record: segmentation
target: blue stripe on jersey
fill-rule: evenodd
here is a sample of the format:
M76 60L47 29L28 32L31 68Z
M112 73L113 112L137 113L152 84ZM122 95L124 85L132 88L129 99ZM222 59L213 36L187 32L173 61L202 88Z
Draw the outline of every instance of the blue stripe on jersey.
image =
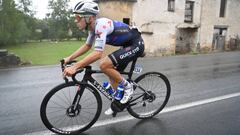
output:
M109 35L108 35L106 39L106 43L111 45L118 46L123 46L123 44L130 40L132 37L132 32L131 34L130 29L128 25L124 23L117 21L113 20L113 24L114 28L113 32Z

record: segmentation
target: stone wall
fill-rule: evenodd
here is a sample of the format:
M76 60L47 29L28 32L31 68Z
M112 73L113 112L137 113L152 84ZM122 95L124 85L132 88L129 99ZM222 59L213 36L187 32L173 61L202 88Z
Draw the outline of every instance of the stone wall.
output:
M133 9L133 20L134 22L142 32L144 34L142 34L146 44L146 51L147 53L155 56L170 55L175 54L177 38L179 37L176 32L178 30L177 26L183 23L184 23L185 7L185 1L187 0L179 0L175 1L175 8L174 12L168 11L168 1L163 1L149 0L145 1L143 0L139 0L138 2L134 4ZM194 24L199 24L200 22L200 12L201 4L199 1L195 1L194 15L193 20L194 18ZM194 36L195 38L195 34L194 34L190 36ZM197 41L191 41L195 43ZM189 41L184 41L187 42L191 42Z
M133 21L131 20L132 18L132 7L134 3L133 2L119 1L104 1L99 3L100 11L100 17L105 17L116 20L123 21L123 18L130 18L130 21Z
M6 67L20 65L21 61L19 57L11 53L7 53L9 52L5 49L0 49L0 67Z

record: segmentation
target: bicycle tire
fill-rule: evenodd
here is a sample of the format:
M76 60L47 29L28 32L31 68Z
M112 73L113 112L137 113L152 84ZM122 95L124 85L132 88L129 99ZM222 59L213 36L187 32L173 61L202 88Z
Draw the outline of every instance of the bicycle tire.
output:
M148 72L146 73L141 75L137 78L136 78L134 82L136 83L150 93L151 93L152 96L149 97L145 96L142 97L137 99L136 102L139 102L139 106L135 105L129 106L127 109L130 114L136 118L140 119L144 119L151 118L160 112L166 105L169 99L170 95L171 89L169 81L166 76L158 72ZM131 101L132 101L138 97L140 97L138 96L145 93L137 87L136 88L132 97L133 97L130 102L132 104ZM147 109L151 107L152 104L154 110ZM162 87L166 89L162 90L161 89ZM160 95L156 95L159 93L160 93ZM133 104L135 102L134 100Z
M45 126L51 131L55 133L64 135L69 134L78 134L83 132L90 128L97 120L99 118L102 108L102 100L99 94L94 87L88 84L82 84L80 85L73 82L67 82L69 83L64 83L57 86L47 93L43 100L41 104L40 113L41 119ZM80 101L78 105L77 105L79 109L74 113L76 113L74 117L68 114L69 109L72 103L71 95L75 96L77 91L77 90L74 91L75 88L79 88L79 86L81 87L85 87L83 94ZM88 122L84 121L87 120L84 115L91 115L91 120L90 118ZM67 125L63 125L64 122L72 122L71 126ZM86 110L83 110L85 107L90 109L91 112L87 112ZM59 118L56 122L55 117L59 115ZM51 111L51 109L60 109L55 112L56 111ZM69 89L71 90L68 93L65 91ZM93 100L95 102L96 100L96 103L92 104ZM54 114L52 118L51 113ZM70 100L66 98L70 97ZM90 101L92 103L87 103ZM84 122L80 124L79 122ZM57 123L62 122L59 124ZM92 107L94 108L89 108ZM63 116L65 117L60 117ZM71 120L73 121L68 121Z

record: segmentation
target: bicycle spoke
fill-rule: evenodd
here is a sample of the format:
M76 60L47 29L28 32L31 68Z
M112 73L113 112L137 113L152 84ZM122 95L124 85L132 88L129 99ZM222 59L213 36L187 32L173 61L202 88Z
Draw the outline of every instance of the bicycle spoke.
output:
M66 102L65 99L64 99L58 95L56 95L57 97L63 101L65 101L63 102L67 104L65 105L70 105L67 100Z
M52 102L60 107L66 108L64 106L59 104L54 101L50 101Z
M75 118L77 125L80 125L76 116Z
M61 109L62 110L57 110L49 112L48 113L48 114L55 113L63 110Z
M94 115L96 114L88 111L82 110L83 112Z
M96 111L96 108L83 108L82 106L82 109L95 109Z
M54 115L56 116L52 115L54 116L52 117L49 116L49 119L62 118L62 116L66 116L65 113L63 114L59 115L61 116L57 115L58 116Z
M70 100L69 101L70 105L72 100L71 97L70 89L68 92Z
M87 98L86 100L82 99L81 100L81 104L91 104L86 102L90 101L92 102L91 99L92 98Z
M64 125L62 126L60 125L64 124L64 123L67 118L66 114L64 117L64 120L63 118L60 122L60 120L56 122L56 124L57 126L59 122L60 123L59 128L64 127Z

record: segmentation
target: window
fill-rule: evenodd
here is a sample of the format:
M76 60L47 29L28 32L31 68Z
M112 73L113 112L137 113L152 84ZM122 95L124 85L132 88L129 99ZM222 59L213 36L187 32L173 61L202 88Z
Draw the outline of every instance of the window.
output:
M221 0L220 7L220 12L219 17L225 17L225 13L227 0Z
M130 18L123 18L123 23L128 24L129 26L130 22Z
M172 13L175 9L175 0L168 0L168 11L172 11Z
M194 3L193 1L186 1L185 8L185 17L184 22L193 22L193 17Z

